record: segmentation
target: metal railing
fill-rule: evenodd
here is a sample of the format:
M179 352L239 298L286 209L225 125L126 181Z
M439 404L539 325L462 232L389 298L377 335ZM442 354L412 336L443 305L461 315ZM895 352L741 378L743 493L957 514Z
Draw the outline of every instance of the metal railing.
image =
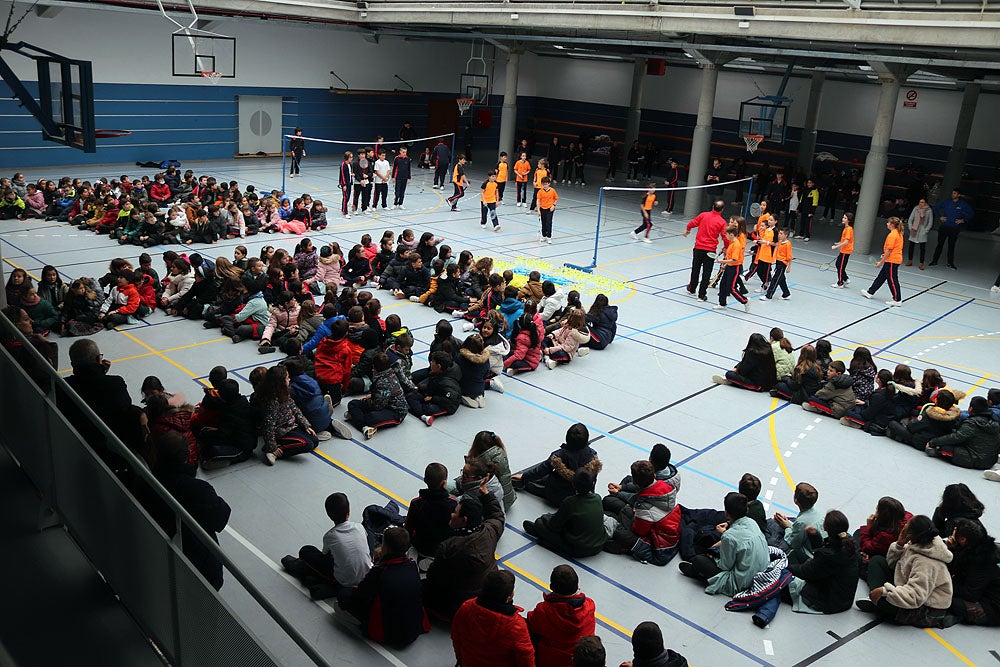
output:
M45 370L50 386L43 392L2 345L0 351L0 443L10 452L76 542L144 632L171 664L222 667L267 667L280 664L275 656L257 639L225 601L182 554L183 539L196 539L222 563L231 580L239 583L314 665L329 667L329 663L293 626L148 470L144 462L134 455L55 371L8 319L0 314L0 335L18 341L29 358L25 361ZM136 478L146 485L161 504L173 514L175 533L170 538L57 408L55 393L75 406L104 438L108 449L123 458Z

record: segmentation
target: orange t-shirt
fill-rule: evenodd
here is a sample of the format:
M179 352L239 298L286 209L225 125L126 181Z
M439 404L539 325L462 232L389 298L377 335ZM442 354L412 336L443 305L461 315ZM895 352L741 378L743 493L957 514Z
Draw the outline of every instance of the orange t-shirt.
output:
M847 226L843 228L840 241L843 245L839 249L841 253L849 255L853 253L854 239L854 232L853 227Z
M531 166L529 161L520 159L514 164L515 180L518 182L528 182L528 176L531 170Z
M644 196L642 205L642 209L646 211L650 211L656 203L656 193L651 193Z
M549 173L547 169L545 169L540 167L536 169L534 176L534 188L542 188L542 179L548 177Z
M543 209L549 209L553 208L558 200L558 195L555 189L551 187L547 190L543 188L539 190L537 200L538 206Z
M508 164L502 161L498 163L496 170L497 170L497 176L496 181L499 183L503 183L507 182L508 178Z
M780 262L786 265L789 264L793 257L792 250L792 243L786 239L785 241L779 242L775 249L774 261Z
M498 202L497 193L497 184L494 182L487 181L484 185L482 192L482 201L487 204Z
M756 261L766 263L772 263L774 260L774 248L766 243L761 243L758 247ZM775 234L773 228L766 227L758 233L758 238L762 241L769 242L773 242Z
M903 237L900 232L896 230L891 230L887 236L883 246L884 262L890 264L902 264Z
M758 239L760 238L762 233L767 227L767 222L771 217L769 213L765 213L758 217L755 227L754 232Z
M456 164L453 170L453 183L461 187L465 179L465 170L464 165Z
M726 247L725 259L736 263L729 265L740 267L742 266L743 250L743 246L740 242L740 238L738 237Z

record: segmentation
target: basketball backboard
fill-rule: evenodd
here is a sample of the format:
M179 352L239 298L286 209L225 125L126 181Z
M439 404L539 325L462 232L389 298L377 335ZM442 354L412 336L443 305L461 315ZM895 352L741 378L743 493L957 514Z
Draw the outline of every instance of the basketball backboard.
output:
M236 78L236 38L227 36L209 35L191 31L179 31L171 34L172 66L172 75L180 77L201 77L203 72L218 72L222 78Z
M489 83L489 76L482 74L471 74L463 73L460 77L459 97L475 99L475 104L488 104L490 92Z
M786 125L788 106L787 101L778 101L780 98L768 97L755 97L740 103L740 110L739 133L741 137L748 135L758 135L763 136L765 141L784 144L786 137Z

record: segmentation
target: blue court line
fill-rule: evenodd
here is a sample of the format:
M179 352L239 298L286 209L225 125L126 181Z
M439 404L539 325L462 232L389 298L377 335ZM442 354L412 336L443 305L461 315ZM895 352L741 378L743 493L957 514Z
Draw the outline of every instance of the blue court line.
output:
M977 300L972 298L953 308L942 315L934 319L893 342L886 346L881 348L875 352L873 352L873 356L880 354L920 332L926 329L962 308Z
M654 326L639 330L636 330L632 333L623 335L619 338L628 338L660 328L667 326L709 313L711 311L705 310L699 310L699 312L694 313L666 322Z
M701 450L680 461L676 465L682 466L694 459L706 453L760 422L768 418L772 415L788 407L792 403L784 403L776 408L751 421L717 440Z
M698 451L696 448L676 440L664 435L629 422L623 419L596 409L588 405L569 398L563 395L529 382L521 377L525 374L522 373L513 377L514 380L555 397L581 407L598 414L620 422L624 425L633 427L649 434L668 441L672 443L694 451Z

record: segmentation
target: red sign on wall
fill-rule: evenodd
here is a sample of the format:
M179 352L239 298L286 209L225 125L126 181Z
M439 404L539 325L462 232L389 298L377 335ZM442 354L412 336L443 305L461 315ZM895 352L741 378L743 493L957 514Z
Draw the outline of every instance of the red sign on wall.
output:
M903 103L903 108L917 108L918 91L912 89L908 89L905 94L905 99Z

